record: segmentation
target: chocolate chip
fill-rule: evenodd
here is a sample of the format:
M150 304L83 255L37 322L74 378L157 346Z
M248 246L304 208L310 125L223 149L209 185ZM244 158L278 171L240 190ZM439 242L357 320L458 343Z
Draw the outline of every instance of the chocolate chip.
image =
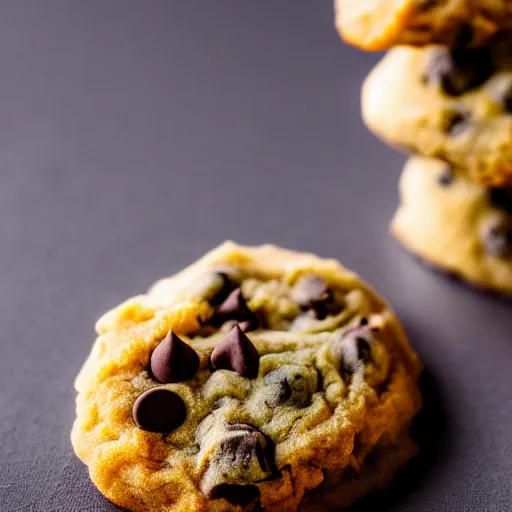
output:
M243 296L240 287L231 292L224 302L219 306L216 313L218 317L224 317L227 319L240 320L244 319L247 315L248 307L245 300Z
M291 298L300 305L303 310L314 310L318 319L323 320L329 312L329 305L333 300L332 292L325 281L313 274L301 276L291 291Z
M441 128L448 136L454 137L458 135L466 130L470 122L471 115L463 110L449 109L442 112Z
M199 367L199 357L193 348L180 339L174 332L170 331L167 335L152 353L150 364L151 373L156 380L161 383L167 383L180 382L193 378Z
M213 499L218 499L222 498L234 505L246 506L260 498L260 489L255 485L243 485L222 483L217 485L212 488L208 496Z
M172 431L179 427L185 420L187 414L185 405L180 396L173 392L164 388L153 388L141 394L136 400L133 406L132 414L136 425L143 430L154 432L163 433Z
M238 325L235 325L229 333L227 337L223 342L216 346L211 355L210 360L212 366L215 370L224 369L234 371L246 378L256 378L259 367L259 355L257 350L250 340L242 331Z
M259 325L259 321L255 314L250 310L243 296L240 287L231 292L218 308L215 313L210 322L214 325L219 326L227 321L232 320L243 323L243 329L245 332L257 329Z
M472 26L468 23L464 23L455 28L456 35L454 39L455 41L454 45L459 48L462 48L470 45L474 38L474 31Z
M487 252L497 257L504 258L512 256L512 222L503 222L490 227L484 234L484 242L487 249Z
M326 282L314 274L308 274L300 278L291 291L291 295L294 301L303 306L308 307L317 302L323 302L329 300L332 294Z
M247 505L259 497L259 489L253 484L266 480L276 473L274 461L274 447L270 439L256 428L246 424L226 424L217 430L218 435L205 437L201 443L202 453L208 454L207 469L201 482L201 490L211 498L224 498L234 504Z
M201 274L191 284L191 291L193 295L206 301L214 308L223 302L236 285L225 272L216 272L210 271Z
M367 326L361 326L363 327L356 328L346 333L342 336L341 343L342 365L342 371L349 374L354 373L361 364L369 361L371 356L370 342L373 338L371 329Z
M474 88L479 86L489 79L495 71L490 50L486 47L470 49L451 49L444 47L437 46L429 50L429 57L426 71L423 76L424 82L430 86L439 86L447 94L451 96L459 96Z
M322 302L318 302L313 305L311 311L314 311L316 319L321 320L325 319L328 315L329 309L327 304Z
M446 164L441 172L438 176L438 182L441 186L446 187L452 184L454 179L454 174L453 170L450 165Z
M315 391L317 379L313 375L313 370L308 371L305 367L294 365L284 365L266 375L264 380L268 387L269 392L266 398L267 405L272 408L282 404L288 404L297 407L305 407L310 403L313 392Z
M224 462L247 470L254 460L257 464L257 471L264 474L274 471L272 442L257 429L247 424L226 424L226 430L232 433L220 443L220 451Z
M489 191L489 199L492 206L502 209L508 213L512 214L512 188L490 188Z
M268 379L268 384L273 388L271 393L266 400L267 405L273 408L277 406L285 403L292 397L293 393L292 389L285 376L280 376L272 380Z
M233 428L229 429L231 431L236 431L238 434L231 435L221 442L220 449L224 462L244 468L248 468L252 460L256 461L261 471L265 472L269 470L265 457L265 447L260 443L260 432L253 428L247 430L246 425L242 425L242 427L237 430ZM235 425L237 428L239 425Z
M207 299L211 306L215 307L221 304L228 296L235 287L236 286L226 273L222 272L217 272L214 279L217 284L210 296Z

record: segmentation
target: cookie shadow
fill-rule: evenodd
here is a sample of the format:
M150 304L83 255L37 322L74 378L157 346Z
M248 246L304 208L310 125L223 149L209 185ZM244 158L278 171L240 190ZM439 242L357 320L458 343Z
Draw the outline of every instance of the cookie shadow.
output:
M424 270L429 271L438 277L443 280L459 288L463 292L474 295L479 295L489 300L495 301L496 303L503 304L510 306L512 303L512 295L508 295L492 288L469 282L455 272L446 269L436 264L429 261L424 258L409 251L405 248L401 247L410 259L420 265Z
M387 512L399 510L406 499L418 489L429 475L446 460L448 451L450 434L447 410L443 403L438 384L434 375L429 369L425 368L420 379L420 384L424 401L423 408L413 422L410 434L420 447L419 454L403 467L396 475L391 485L383 490L368 496L359 501L351 508L349 512Z

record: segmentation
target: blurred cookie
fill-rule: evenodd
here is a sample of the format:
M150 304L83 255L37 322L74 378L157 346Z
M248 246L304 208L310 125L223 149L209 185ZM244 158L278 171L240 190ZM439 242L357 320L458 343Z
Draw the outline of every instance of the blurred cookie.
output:
M413 157L407 163L400 181L400 205L391 225L392 232L405 247L428 262L482 288L493 290L505 295L512 295L512 189L487 189L469 180L462 174L455 171L447 164L439 160L417 157Z
M297 511L304 500L333 509L349 505L360 496L387 484L395 473L417 450L407 431L421 404L417 381L421 366L391 309L366 284L335 261L267 246L252 248L225 243L177 275L157 283L148 294L130 299L105 315L97 324L99 336L77 379L77 415L72 434L73 449L89 468L91 478L102 493L118 505L136 511L171 512L263 510L285 512Z
M368 51L384 50L399 44L421 45L441 44L451 47L478 46L494 38L499 31L512 29L512 4L507 0L335 0L336 26L341 36L349 43Z
M440 158L468 172L470 177L488 186L503 186L512 183L512 43L504 43L490 48L451 51L439 46L417 49L409 47L398 47L390 51L371 73L363 85L362 102L363 117L368 127L385 141L423 155Z

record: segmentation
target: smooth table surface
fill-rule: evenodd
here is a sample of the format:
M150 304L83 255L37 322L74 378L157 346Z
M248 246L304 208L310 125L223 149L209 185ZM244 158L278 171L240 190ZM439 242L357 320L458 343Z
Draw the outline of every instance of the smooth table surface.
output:
M74 457L68 437L74 417L73 380L94 341L93 321L104 311L128 297L146 290L155 279L175 272L226 238L253 244L270 242L339 259L364 277L392 302L425 364L426 413L422 422L423 455L408 467L389 490L365 501L357 510L387 512L477 511L502 512L512 510L512 303L476 293L421 266L393 241L386 230L397 200L397 182L404 157L381 144L366 131L359 116L359 90L361 81L380 56L364 54L341 44L334 31L331 1L219 0L214 2L151 0L5 0L0 3L0 309L0 511L116 511L90 484L85 467Z

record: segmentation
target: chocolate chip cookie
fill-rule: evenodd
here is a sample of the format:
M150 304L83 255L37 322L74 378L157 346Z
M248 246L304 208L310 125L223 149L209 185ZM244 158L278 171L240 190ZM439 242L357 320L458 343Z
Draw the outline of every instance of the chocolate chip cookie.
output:
M387 142L423 155L442 159L458 167L466 169L471 178L487 186L501 186L512 185L512 43L503 43L489 48L481 48L469 50L449 50L443 47L433 46L422 49L407 47L398 47L390 51L371 73L363 86L362 104L364 120L370 129Z
M403 171L400 185L401 203L392 223L392 231L405 247L423 259L479 287L496 291L505 295L512 295L512 189L500 188L488 189L473 182L459 172L440 160L418 157L412 157Z
M349 43L369 51L384 50L399 44L421 45L441 44L451 47L480 46L495 38L501 32L512 29L512 4L507 0L335 0L336 26L341 36Z
M134 511L170 512L219 511L297 511L301 505L326 510L347 506L362 495L386 485L398 468L413 456L417 448L408 436L409 424L422 405L417 381L421 366L393 312L367 285L337 262L269 246L251 248L225 243L180 273L156 283L148 293L129 300L104 315L97 323L98 338L76 380L77 416L71 436L75 452L88 467L91 478L102 493L118 505Z

